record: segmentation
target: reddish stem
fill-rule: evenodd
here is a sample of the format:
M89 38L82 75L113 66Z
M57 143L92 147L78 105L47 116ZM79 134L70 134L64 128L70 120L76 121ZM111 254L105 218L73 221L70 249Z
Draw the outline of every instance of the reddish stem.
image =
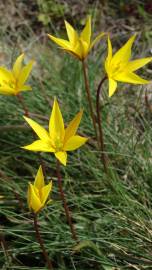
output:
M35 214L33 215L34 221L34 227L36 235L37 241L38 241L40 246L45 260L48 266L48 269L51 270L53 269L51 260L50 260L47 252L44 245L43 239L41 237L39 230L38 222L37 218L37 214Z
M57 173L58 185L60 193L60 196L63 203L65 213L68 223L69 224L73 240L74 239L77 243L78 239L75 229L73 222L72 224L72 219L67 203L65 195L63 189L62 184L62 180L60 170L60 163L57 159Z
M25 116L29 117L29 113L28 109L25 104L23 97L19 92L17 95L17 97L23 108Z
M96 102L96 106L97 120L99 131L99 136L101 152L101 157L104 168L105 173L107 173L108 167L106 154L105 156L105 148L103 134L102 123L101 119L100 106L100 94L102 86L104 82L107 78L106 75L100 82L97 89Z
M86 94L87 94L88 103L90 111L91 119L92 119L92 123L94 128L95 134L97 141L98 144L98 136L96 124L96 121L94 113L93 108L92 100L90 91L89 82L87 70L87 66L85 60L83 60L82 63L83 72L85 85Z

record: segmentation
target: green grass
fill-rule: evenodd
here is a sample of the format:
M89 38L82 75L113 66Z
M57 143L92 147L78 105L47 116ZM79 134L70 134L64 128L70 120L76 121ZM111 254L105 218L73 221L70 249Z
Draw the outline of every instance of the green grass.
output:
M38 49L34 44L34 52L39 51L38 60L31 83L33 87L33 91L29 93L23 93L25 101L31 113L31 117L43 125L47 127L54 96L58 98L65 121L69 122L80 108L84 106L84 113L79 132L91 138L90 142L77 151L68 154L68 165L62 168L63 185L76 229L81 243L77 247L71 237L58 192L56 173L56 164L54 156L50 154L41 154L45 164L47 179L53 179L52 203L40 213L39 222L41 233L55 269L64 270L78 270L99 269L103 270L126 269L152 269L152 259L151 255L152 243L152 228L151 224L152 216L151 208L152 202L151 190L152 186L151 145L152 132L151 123L151 113L145 105L144 98L145 88L137 86L119 84L118 91L110 100L107 95L107 81L104 85L102 105L102 115L106 150L110 160L109 169L109 176L105 175L100 159L100 154L94 144L94 136L85 95L80 63L68 55L64 54L53 45L48 49L47 45L39 45ZM0 96L0 114L1 118L0 137L1 146L0 151L1 160L0 165L0 187L1 193L4 197L0 200L1 236L5 237L6 247L2 246L0 253L0 265L1 269L25 270L29 269L46 270L40 248L36 240L33 225L32 216L27 208L26 195L28 182L33 180L40 163L39 155L19 148L33 141L32 131L26 126L22 116L24 111L15 97ZM101 49L99 45L100 56L95 50L89 60L89 72L92 95L95 103L95 93L98 82L104 74L102 65L105 55L105 42ZM140 49L146 46L142 39L136 44L135 54L138 58L141 53ZM14 193L18 193L23 204L22 210ZM149 69L145 67L143 74L147 75ZM143 50L141 56L146 56ZM28 54L32 55L32 48ZM128 39L124 36L123 40Z

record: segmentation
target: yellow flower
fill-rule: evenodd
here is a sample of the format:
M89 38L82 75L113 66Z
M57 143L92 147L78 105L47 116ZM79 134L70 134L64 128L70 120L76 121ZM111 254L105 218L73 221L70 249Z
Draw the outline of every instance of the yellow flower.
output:
M20 92L23 91L32 90L31 87L31 86L25 84L26 81L32 69L32 68L34 61L31 60L28 64L23 67L22 68L22 63L24 56L24 54L21 54L16 60L11 71L3 67L0 67L0 92L1 94L10 95L16 95Z
M150 82L142 78L133 72L135 71L148 63L152 60L152 57L143 58L131 61L130 62L131 55L131 51L132 45L135 39L136 35L133 35L125 44L125 45L118 50L113 56L112 53L112 47L111 42L109 37L108 40L108 55L105 62L105 70L106 70L109 81L109 97L113 95L116 90L117 86L117 81L136 84L146 84Z
M44 180L43 171L41 165L38 170L37 174L35 178L34 184L29 183L27 197L28 205L29 209L34 211L34 213L36 213L42 209L45 205L48 198L50 191L51 193L52 187L52 180L49 184L45 185Z
M67 157L67 151L72 151L78 148L82 145L87 141L87 138L77 135L75 135L82 117L82 115L83 111L81 110L74 118L70 123L66 129L64 126L64 124L61 112L58 104L56 100L57 99L55 99L49 123L49 132L44 129L44 128L34 121L32 119L25 117L24 118L36 133L38 135L39 139L40 140L37 140L31 144L23 147L22 148L33 151L51 152L55 154L55 156L62 164L66 165Z
M70 24L66 21L65 20L65 25L67 33L68 38L69 40L60 39L48 34L48 37L60 46L65 50L70 53L71 53L75 56L80 60L84 60L87 56L89 52L96 43L101 37L105 35L105 33L100 33L91 43L91 15L90 17L89 15L85 26L79 36L78 34Z

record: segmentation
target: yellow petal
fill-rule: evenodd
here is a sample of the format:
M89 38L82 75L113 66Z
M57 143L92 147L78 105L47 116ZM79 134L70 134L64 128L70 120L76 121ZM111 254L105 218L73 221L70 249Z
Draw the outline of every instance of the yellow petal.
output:
M39 140L37 140L32 143L32 144L22 147L21 148L32 151L48 152L55 152L55 149L50 145L52 144L50 144L45 141Z
M49 129L50 137L51 137L53 142L56 142L54 141L58 140L58 142L62 142L64 138L64 124L62 116L57 100L55 98L52 111L49 124Z
M72 46L74 46L78 39L78 34L77 33L71 25L65 20L65 24L68 37L70 42Z
M75 45L70 52L76 56L76 58L78 58L80 60L84 59L84 52L83 54L84 51L82 41L81 43L80 38L77 43Z
M66 50L70 50L71 49L71 45L69 41L63 39L57 38L49 34L48 33L48 37L57 44Z
M64 148L65 151L71 151L75 150L80 147L84 144L85 144L88 139L88 138L83 137L76 135L77 136L70 137L68 141L65 143Z
M66 142L70 137L74 136L77 131L78 128L82 117L83 111L82 109L74 118L69 124L67 128L65 130L65 135L64 142Z
M22 64L24 57L24 53L20 55L16 60L13 66L13 75L16 77L14 78L18 78L19 75L21 71Z
M97 36L91 43L90 47L90 51L94 46L105 34L106 33L102 32L98 35Z
M40 200L38 196L36 194L33 186L30 182L29 187L29 194L31 195L28 195L30 200L29 203L29 208L33 210L35 213L39 211L42 207L41 201Z
M105 69L108 74L110 70L109 71L109 67L112 57L112 46L109 36L108 39L108 55L105 62Z
M15 95L16 93L14 89L9 87L0 87L0 93L6 95Z
M80 40L80 43L79 56L81 60L85 59L89 52L89 44L86 42L82 40Z
M65 166L66 166L67 158L67 153L62 151L58 152L56 152L55 155L58 160Z
M50 137L49 134L43 127L33 120L27 117L23 116L24 118L31 127L35 132L41 140L46 141L50 141Z
M21 88L22 91L28 91L32 90L32 87L29 85L23 85Z
M83 30L80 35L81 40L86 42L88 44L88 48L90 46L91 34L91 16L88 16L88 18L86 22L86 24Z
M109 79L109 97L111 97L114 93L116 90L117 86L117 82L115 80L111 79Z
M9 84L10 81L14 81L14 78L12 72L6 69L7 68L0 67L0 83L1 85L5 84L6 85L8 81Z
M36 177L35 176L34 186L39 190L43 188L45 184L44 181L44 177L43 172L41 164L39 168L40 169L38 169Z
M145 58L134 60L128 63L125 70L127 71L128 69L128 72L136 71L138 69L142 67L148 63L152 61L152 57L149 57Z
M25 82L29 76L30 73L32 69L33 65L35 62L36 61L31 60L33 61L30 61L27 65L22 68L20 74L18 82L18 86L20 87L20 86L24 85Z
M116 77L115 75L115 79L121 82L131 83L136 84L146 84L150 82L146 80L137 75L138 74L133 73L129 72L131 73L119 73Z
M51 192L52 188L52 181L47 185L46 185L43 187L41 193L42 191L42 204L44 205L45 204L50 192Z
M129 60L131 56L131 51L132 45L135 39L136 35L133 35L125 44L125 45L118 50L113 57L112 60L111 64L114 63L112 64L117 64L117 63L119 64L121 62L127 63Z

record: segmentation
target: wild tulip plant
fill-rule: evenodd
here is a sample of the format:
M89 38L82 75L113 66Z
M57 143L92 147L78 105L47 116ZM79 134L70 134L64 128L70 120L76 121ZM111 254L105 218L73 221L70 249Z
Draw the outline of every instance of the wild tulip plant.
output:
M87 142L88 138L76 134L84 111L81 109L67 127L65 127L61 112L57 101L55 98L49 122L49 131L45 130L42 126L29 117L29 112L20 93L22 91L28 91L32 89L26 82L32 69L34 62L33 60L23 67L22 63L24 58L24 54L21 54L14 63L12 70L10 70L4 67L0 67L0 93L4 95L12 95L17 96L23 107L24 113L25 114L24 118L37 135L39 137L32 144L22 147L26 150L38 152L49 152L54 154L56 158L57 175L59 191L63 204L67 220L69 224L73 239L77 242L78 238L72 220L63 189L60 167L62 163L65 167L67 164L67 152L72 151L77 149ZM105 80L109 80L109 98L116 92L117 86L117 82L123 82L135 84L145 84L150 83L136 74L135 71L152 61L152 57L143 58L134 60L130 60L132 46L136 36L134 35L113 55L111 41L108 35L108 52L105 62L105 75L100 82L97 89L96 98L96 105L94 109L93 105L88 76L88 72L86 64L86 59L93 47L103 36L107 36L104 32L100 33L92 42L91 38L92 33L91 29L91 18L89 15L84 28L79 35L72 26L65 20L65 25L68 37L68 40L57 38L51 35L48 35L50 39L60 46L65 51L69 53L79 60L82 64L85 86L93 125L97 141L101 151L101 156L105 173L108 173L108 166L107 157L105 154L105 149L103 132L102 127L100 103L100 95L102 86ZM35 179L34 184L29 183L27 196L29 209L33 213L34 221L34 226L37 238L42 250L48 269L53 269L52 265L45 248L44 243L40 235L37 217L39 213L47 204L49 194L52 190L52 181L45 186L42 166L40 166Z
M38 214L46 204L46 202L50 193L52 190L52 180L49 184L45 185L44 181L44 177L42 167L40 166L38 170L37 174L35 178L34 184L30 183L29 184L27 196L27 199L29 210L33 212L34 226L36 234L36 236L42 250L43 255L48 267L48 269L52 269L52 263L45 248L45 246L40 234L39 229L37 218ZM50 202L51 200L47 201Z
M96 101L96 112L98 125L99 135L100 147L102 155L102 160L105 172L107 172L108 168L108 164L106 155L105 154L105 149L103 135L101 116L100 103L99 105L100 99L100 94L103 83L107 78L109 81L109 97L110 97L115 93L117 86L117 81L135 84L147 84L151 82L142 78L133 72L135 71L142 67L151 61L152 61L152 57L143 58L130 61L131 55L131 51L133 43L135 39L136 35L133 35L113 56L112 54L112 47L111 42L109 36L108 39L108 53L107 57L105 61L105 70L106 74L102 80L100 82L97 90Z
M60 171L60 163L66 166L67 160L67 152L75 150L82 146L88 139L84 137L77 135L76 134L79 125L82 117L83 111L81 110L68 125L66 129L64 126L64 123L60 109L57 101L55 98L52 111L50 118L49 125L49 132L47 131L41 126L30 118L24 117L27 122L32 128L38 136L40 140L37 140L31 144L23 147L24 149L32 151L50 152L54 154L57 159L57 172L58 182L60 193L61 199L62 199L65 212L71 231L73 238L77 240L76 232L72 223L70 214L62 186L62 183Z
M130 83L137 84L146 84L150 82L141 78L133 72L151 61L152 57L145 58L132 61L129 61L131 56L131 49L136 35L132 36L125 45L121 48L112 56L112 47L111 42L108 36L108 55L105 61L105 68L106 74L99 84L97 91L96 98L96 116L95 118L93 104L91 96L87 71L87 67L85 61L88 54L92 48L100 38L106 34L103 32L97 36L93 42L91 42L91 17L89 16L87 20L84 29L79 36L74 29L69 23L65 21L66 30L68 35L69 41L63 39L57 38L51 35L48 35L50 39L56 43L67 52L72 54L82 62L83 72L84 77L85 85L92 121L95 133L98 144L101 150L101 157L103 164L105 173L107 173L108 164L108 160L105 152L105 148L102 128L100 108L99 100L100 98L100 93L103 82L108 78L109 82L109 98L113 95L116 90L117 86L117 81ZM97 116L98 132L96 125L96 118Z
M96 125L96 121L94 112L93 105L89 83L87 65L85 61L88 55L91 50L95 45L105 34L104 32L101 32L92 42L91 39L92 32L91 27L91 16L88 16L85 26L80 35L76 32L74 28L66 21L65 22L66 31L68 36L68 40L57 38L49 34L48 35L49 38L62 48L62 49L71 54L76 58L81 61L82 65L84 80L86 93L88 101L88 103L90 111L90 116L91 116L97 142L98 142L98 134Z

